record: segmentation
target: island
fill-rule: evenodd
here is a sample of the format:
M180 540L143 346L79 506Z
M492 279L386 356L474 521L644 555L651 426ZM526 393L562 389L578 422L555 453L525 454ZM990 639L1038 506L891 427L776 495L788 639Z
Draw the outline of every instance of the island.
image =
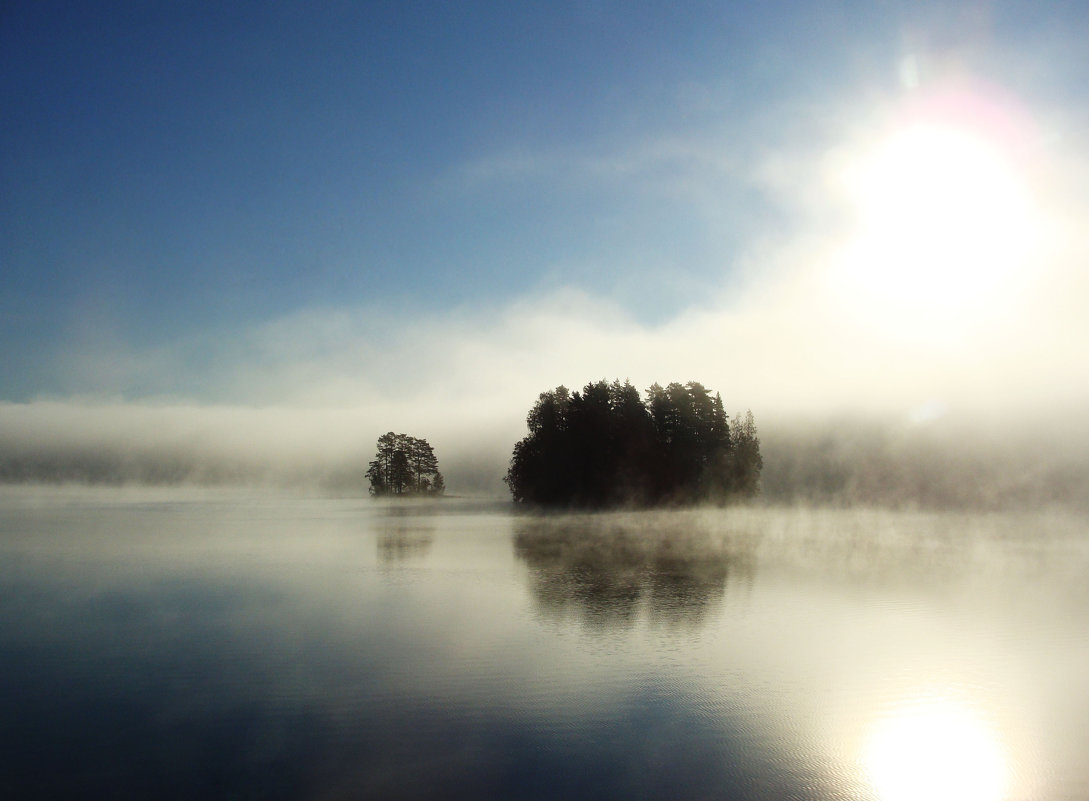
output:
M528 435L515 444L505 480L516 503L540 507L569 508L641 507L701 503L722 503L758 494L762 460L753 412L727 419L721 395L694 381L649 386L645 399L630 382L602 380L572 392L562 385L541 394L527 416Z
M378 438L376 457L370 462L365 475L370 482L370 493L375 496L414 496L435 497L443 495L446 487L432 447L426 440L390 431Z

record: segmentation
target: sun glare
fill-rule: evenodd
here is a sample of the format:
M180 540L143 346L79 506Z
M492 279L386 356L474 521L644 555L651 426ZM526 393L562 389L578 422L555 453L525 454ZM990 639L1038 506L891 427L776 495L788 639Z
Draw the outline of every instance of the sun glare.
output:
M950 701L937 699L926 701L881 722L872 730L863 755L864 769L879 801L1000 801L1006 792L1007 770L1002 751L992 730L968 709Z
M1013 165L995 144L968 130L950 126L917 123L892 133L854 163L847 173L847 192L855 211L855 228L839 264L842 288L846 288L846 301L886 322L946 333L956 326L978 322L1029 262L1036 235L1031 199Z

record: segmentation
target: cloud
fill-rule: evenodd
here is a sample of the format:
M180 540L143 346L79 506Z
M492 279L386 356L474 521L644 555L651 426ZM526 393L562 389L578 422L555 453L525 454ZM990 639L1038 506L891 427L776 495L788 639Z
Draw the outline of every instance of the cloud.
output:
M1012 420L1029 410L1071 406L1089 399L1089 374L1080 351L1089 331L1071 294L1087 289L1074 271L1061 270L1011 317L980 322L979 330L960 331L955 338L912 337L869 327L869 315L857 315L821 281L820 254L785 246L778 254L790 279L749 287L741 297L722 297L658 325L640 324L616 304L570 288L484 310L463 308L406 322L393 311L369 308L307 309L255 328L241 342L220 352L216 368L197 367L194 378L220 399L212 402L175 394L129 399L83 398L0 405L0 448L7 458L47 460L73 454L116 478L211 481L251 478L284 482L307 476L339 486L359 485L376 436L391 429L429 438L455 490L497 489L511 444L524 434L524 415L540 392L562 383L575 388L599 378L627 378L642 389L654 381L698 380L722 392L729 410L753 409L764 427L789 417L817 419L841 412L869 413L916 423L923 409ZM138 385L184 387L188 369L177 349L142 354L129 368L140 373Z
M107 339L71 356L73 374L109 376L97 394L0 405L0 446L7 455L58 452L112 453L123 467L165 452L185 455L180 472L198 475L202 465L236 464L281 475L308 470L354 470L368 458L375 436L392 429L426 437L473 482L496 483L512 443L522 435L524 416L539 392L563 383L574 388L598 378L627 378L642 389L654 381L698 380L722 392L729 410L753 409L760 421L855 411L912 421L935 409L1002 420L1029 410L1072 408L1089 400L1089 365L1082 351L1089 334L1083 303L1089 295L1089 237L1084 230L1089 148L1074 138L1040 143L1032 176L1037 205L1048 221L1046 243L1011 291L988 305L933 323L923 314L891 326L888 310L833 279L852 220L835 180L865 140L855 118L842 117L840 129L856 132L829 148L827 132L808 141L732 149L730 131L644 140L609 153L499 155L468 165L453 180L459 191L485 191L502 182L607 182L678 200L723 225L739 194L715 188L732 181L759 193L771 205L788 210L785 218L748 234L743 255L724 267L719 287L693 296L688 307L660 322L644 323L613 298L562 285L507 301L491 300L434 313L374 303L300 309L227 338L202 333L151 349Z

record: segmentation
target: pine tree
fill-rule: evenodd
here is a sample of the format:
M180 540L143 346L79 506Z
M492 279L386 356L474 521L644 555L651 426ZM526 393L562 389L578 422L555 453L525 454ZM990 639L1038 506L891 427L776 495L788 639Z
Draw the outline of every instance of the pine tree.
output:
M550 506L596 507L635 504L678 503L710 500L722 503L732 496L756 494L761 462L752 414L730 427L721 397L698 382L654 384L647 390L645 403L630 382L592 382L572 394L563 386L541 394L527 416L528 435L515 445L505 479L516 502Z
M376 458L369 463L365 476L370 480L370 493L375 496L396 495L441 495L445 487L432 446L426 440L392 432L378 437Z
M760 475L763 465L753 413L749 409L743 419L740 415L735 416L731 441L733 470L732 483L735 493L745 497L752 497L759 493L760 483Z

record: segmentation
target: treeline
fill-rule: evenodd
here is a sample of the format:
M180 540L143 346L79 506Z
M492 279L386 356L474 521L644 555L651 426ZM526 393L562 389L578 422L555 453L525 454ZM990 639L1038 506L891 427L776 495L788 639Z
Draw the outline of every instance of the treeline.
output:
M376 458L370 462L365 475L370 480L370 494L378 496L402 496L409 495L432 496L442 495L445 490L445 483L432 447L426 440L392 432L378 437Z
M530 434L516 444L505 479L516 502L543 506L592 508L712 502L721 503L733 498L754 496L759 490L762 460L752 412L728 421L720 395L695 382L650 386L645 401L630 382L600 380L572 393L564 386L542 393L526 418Z

